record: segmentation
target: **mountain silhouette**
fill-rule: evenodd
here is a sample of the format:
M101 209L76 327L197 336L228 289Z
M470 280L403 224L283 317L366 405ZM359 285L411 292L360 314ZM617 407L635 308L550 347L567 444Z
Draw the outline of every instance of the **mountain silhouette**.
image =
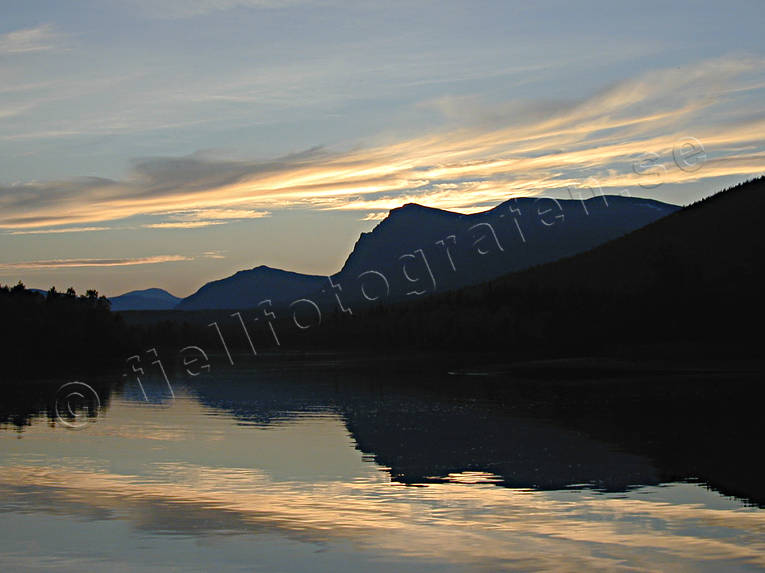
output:
M679 207L651 200L616 196L599 196L584 200L523 197L509 200L488 211L467 215L411 204L393 210L372 232L362 234L341 270L333 277L333 281L341 286L347 299L354 302L393 300L450 290L487 281L505 274L579 253L634 230L676 211Z
M173 309L181 300L181 299L160 288L148 288L150 289L131 291L115 297L110 298L111 305L111 309L115 311L140 310L166 310Z
M195 293L181 301L176 307L179 310L228 309L244 309L254 307L263 300L271 300L273 304L287 303L317 289L326 277L301 274L261 265L250 270L240 271L229 277L206 284Z
M251 308L264 299L271 299L274 305L305 297L328 308L335 304L334 294L341 293L346 301L358 304L388 302L454 289L490 280L507 273L573 255L630 232L676 211L679 207L652 200L618 196L598 196L588 199L517 198L507 201L488 211L467 215L410 203L395 209L369 233L362 233L342 268L332 278L333 287L328 278L306 275L260 266L205 285L198 292L183 300L176 308L182 310Z
M334 344L465 350L501 349L509 356L557 356L649 347L671 355L683 349L697 355L712 351L716 357L728 353L747 354L759 344L741 324L741 320L760 325L765 314L762 293L765 288L765 241L759 219L765 204L765 178L760 178L719 193L631 233L578 255L512 273L488 282L361 314L355 319L324 326L321 340L334 339Z
M694 297L700 292L713 297L709 302L718 305L759 291L762 285L765 256L765 238L760 228L760 213L765 206L765 176L715 194L683 209L672 215L618 239L576 256L503 278L495 284L500 288L524 285L553 285L562 289L586 289L593 292L616 292L648 295L660 290L664 299L679 296Z

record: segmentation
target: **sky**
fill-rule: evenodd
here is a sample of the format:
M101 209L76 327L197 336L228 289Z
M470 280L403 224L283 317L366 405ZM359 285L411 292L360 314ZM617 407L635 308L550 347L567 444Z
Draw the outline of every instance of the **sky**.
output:
M645 197L683 205L765 171L765 4L759 0L716 2L382 2L318 0L182 0L0 1L0 284L23 282L30 288L94 288L109 296L155 286L185 297L207 282L262 264L314 275L338 272L360 233L370 231L392 208L411 202L467 213L479 212L515 196L581 197L597 192Z

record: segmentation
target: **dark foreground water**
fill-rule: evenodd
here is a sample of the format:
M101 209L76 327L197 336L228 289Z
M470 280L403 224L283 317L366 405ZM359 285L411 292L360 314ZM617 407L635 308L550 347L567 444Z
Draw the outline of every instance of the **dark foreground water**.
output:
M85 388L69 387L69 402L52 400L62 381L5 386L0 414L0 567L3 571L162 570L356 571L639 570L756 570L765 567L765 517L763 488L759 381L747 376L692 374L638 378L581 376L576 380L418 374L404 369L386 373L377 366L319 361L312 363L261 364L188 379L170 373L171 388L159 377L112 384L109 378L86 380L97 392L100 409Z

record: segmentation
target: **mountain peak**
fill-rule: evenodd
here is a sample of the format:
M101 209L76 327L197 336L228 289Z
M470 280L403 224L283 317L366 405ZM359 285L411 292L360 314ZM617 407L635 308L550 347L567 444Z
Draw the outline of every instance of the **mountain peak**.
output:
M298 273L270 267L266 265L260 265L252 268L239 271L229 277L206 283L197 292L182 300L176 308L180 310L223 309L243 309L254 308L262 301L268 299L276 303L287 302L316 291L326 277Z
M403 205L399 207L394 208L390 210L389 214L405 212L409 212L414 213L420 212L441 211L441 209L435 208L412 202Z
M262 274L274 272L280 272L280 269L276 269L265 265L259 265L249 269L244 269L236 272L228 278L238 277L256 274ZM219 279L222 280L227 280L225 279Z
M409 202L394 209L368 233L362 233L337 276L338 281L345 281L355 293L362 303L370 298L360 288L371 289L373 280L382 285L385 296L407 296L413 291L426 292L453 289L495 278L507 273L576 254L623 235L674 211L677 207L667 205L661 208L645 208L644 200L635 198L606 198L598 196L584 207L579 199L559 199L559 207L565 215L565 225L552 225L542 209L553 209L547 204L534 205L540 197L514 197L491 209L479 212L461 213ZM513 214L523 212L524 219L513 222ZM373 279L367 272L373 271L384 278ZM401 268L408 257L408 271ZM495 236L485 236L488 227Z
M173 308L181 299L160 288L149 288L147 289L131 291L115 297L111 297L112 309L116 311L123 310L165 310Z
M462 215L446 210L410 202L390 210L388 215L382 222L405 215L408 219L426 216L434 216L458 217Z
M163 295L174 296L167 291L163 289L154 287L152 288L136 290L125 293L120 296L129 295Z

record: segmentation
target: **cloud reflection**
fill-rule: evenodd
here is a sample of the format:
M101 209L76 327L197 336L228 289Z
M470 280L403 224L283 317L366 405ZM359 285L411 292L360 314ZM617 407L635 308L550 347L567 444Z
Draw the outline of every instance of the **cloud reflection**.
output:
M157 531L198 532L206 523L251 533L277 530L290 537L313 542L349 541L361 547L408 557L487 567L512 565L521 568L569 570L594 567L623 567L624 560L648 566L658 557L665 563L676 561L739 560L750 565L765 566L765 513L746 509L712 509L696 504L680 504L579 493L566 497L554 494L497 488L489 484L443 483L415 489L372 478L350 482L275 482L257 470L196 466L178 463L164 465L164 479L67 469L64 481L61 468L25 466L8 467L0 478L0 486L8 496L22 490L43 496L44 505L86 515L109 514L123 516L139 527ZM486 481L489 476L453 476L460 482Z

